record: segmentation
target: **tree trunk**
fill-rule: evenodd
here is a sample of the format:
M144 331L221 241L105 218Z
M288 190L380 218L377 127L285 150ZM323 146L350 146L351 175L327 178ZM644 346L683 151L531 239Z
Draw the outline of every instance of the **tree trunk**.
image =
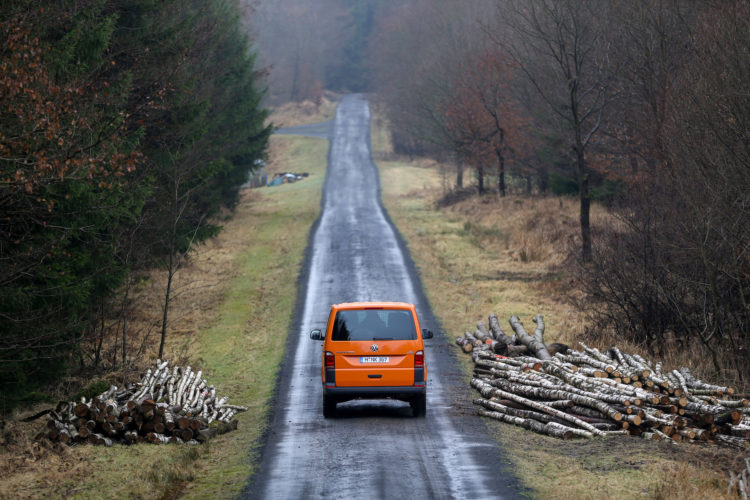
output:
M477 379L473 379L471 385L477 389L486 398L493 396L518 402L538 411L553 415L563 420L567 421L596 435L603 435L603 432L573 416L545 405L545 404L522 397L513 393L504 391ZM571 399L569 398L558 398L561 399Z
M131 280L131 275L129 270L126 277L126 283L122 306L121 313L123 319L122 332L122 366L125 366L127 359L127 341L128 319L128 313L127 309L128 303Z
M588 192L589 190L589 178L588 173L584 173L580 182L581 201L580 208L580 218L582 242L582 258L584 262L590 262L591 258L591 245L590 222L590 197Z
M480 415L517 425L538 433L545 434L564 439L571 439L574 433L570 432L563 432L558 428L548 426L551 424L544 424L538 421L530 419L524 419L519 417L515 417L494 411L479 410Z
M514 340L505 334L501 328L496 314L490 314L488 321L490 331L493 337L500 345L500 347L494 351L499 354L506 354L511 355L511 348L514 347ZM514 354L518 354L517 350L512 353Z
M480 165L476 167L477 177L478 187L478 191L480 195L484 194L485 190L484 185L484 167Z
M581 406L587 407L596 411L600 414L608 417L618 422L623 419L623 414L604 401L607 397L600 393L592 392L588 392L570 387L562 386L557 388L550 386L534 387L522 385L522 382L511 376L510 379L503 379L499 378L491 380L488 385L510 392L520 395L536 398L543 398L555 400L571 400ZM621 402L624 398L615 396Z
M158 357L159 359L163 358L163 354L165 342L169 306L171 297L171 286L174 273L174 254L172 251L169 256L168 279L165 293L165 297L163 309L163 315L159 350Z
M583 123L580 112L578 98L578 80L574 79L569 82L570 102L570 107L573 121L575 141L573 147L576 157L577 176L578 182L580 201L580 221L582 245L582 258L583 262L590 262L591 258L590 211L589 174L585 161L584 150L585 146L582 132Z
M505 168L504 161L504 157L501 148L495 148L498 161L498 191L502 197L506 196Z
M101 358L101 352L103 344L105 329L104 306L104 299L100 299L100 305L99 312L101 324L100 325L100 333L95 352L95 356L94 367L96 368Z
M581 135L580 126L578 126L576 132L576 145L575 150L576 154L578 185L579 183L580 209L580 219L582 250L582 258L583 262L590 262L591 258L590 208L589 175L585 161L584 153L580 135Z
M545 167L540 167L537 169L538 181L538 186L540 193L544 194L547 192L549 185L549 176L547 171Z

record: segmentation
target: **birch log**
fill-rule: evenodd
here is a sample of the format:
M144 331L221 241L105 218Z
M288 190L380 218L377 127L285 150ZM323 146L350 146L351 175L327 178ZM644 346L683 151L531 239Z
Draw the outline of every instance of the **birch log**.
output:
M548 351L543 339L544 325L542 315L538 315L535 319L538 325L536 330L534 336L528 334L524 328L519 318L515 315L510 318L510 324L518 339L523 345L527 346L530 351L535 354L536 357L542 360L547 360L552 358Z
M529 334L515 315L509 321L515 334L510 338L501 331L497 315L489 315L489 329L478 323L474 334L468 332L456 341L460 346L477 344L472 353L475 376L471 384L482 395L473 402L482 408L479 414L525 427L534 431L566 438L608 435L629 435L672 442L713 442L731 446L750 447L750 409L746 394L736 394L733 388L719 384L710 384L700 380L687 369L665 369L660 361L655 363L637 354L621 351L616 345L601 351L581 343L582 351L560 344L544 344L545 323L541 315L534 318L536 328L533 335ZM219 402L213 416L232 414ZM483 344L476 338L488 336L493 339Z

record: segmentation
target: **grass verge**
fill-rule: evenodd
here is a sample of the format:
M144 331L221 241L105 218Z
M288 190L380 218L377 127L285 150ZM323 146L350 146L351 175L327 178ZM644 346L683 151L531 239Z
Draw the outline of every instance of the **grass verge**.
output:
M515 313L529 326L534 315L540 313L545 316L547 341L573 344L582 338L585 327L583 317L571 304L570 298L579 293L563 268L566 249L577 236L577 206L575 200L560 198L476 196L440 209L436 208L436 201L444 192L445 178L439 165L426 161L403 161L391 153L385 128L376 115L372 131L373 155L380 169L383 203L406 242L420 274L433 310L450 339L475 328L477 320L486 320L489 313L496 312L504 324ZM488 433L498 441L511 459L516 473L537 497L548 499L737 498L727 493L727 471L743 468L739 454L723 449L686 444L674 445L623 437L591 440L563 441L529 432L523 429L487 420ZM471 376L472 364L469 356L459 354L467 384ZM592 224L601 224L607 216L601 208L593 207Z
M133 447L113 447L97 455L92 464L104 473L90 480L92 496L97 496L104 480L109 479L108 490L118 497L128 494L147 497L160 491L190 498L233 498L238 495L257 462L255 445L265 429L270 400L294 308L297 291L297 281L310 227L318 216L327 155L327 141L300 137L272 137L272 155L269 170L304 170L312 174L305 181L247 192L233 217L221 235L226 247L238 250L233 265L235 275L229 283L223 299L216 307L214 324L198 333L189 350L190 360L204 371L206 378L232 400L249 407L249 412L240 414L238 430L218 437L205 446L194 448L141 446ZM133 490L134 484L146 486L146 491ZM128 471L126 485L119 471ZM141 479L137 479L139 468L143 471ZM112 459L119 464L112 469Z
M211 442L212 457L204 462L204 477L191 485L187 492L187 498L235 498L257 464L257 451L254 447L265 428L273 389L295 306L299 272L310 228L318 216L329 142L319 139L274 137L273 141L286 142L288 147L284 170L310 172L310 178L270 189L247 217L256 223L257 230L247 253L240 256L241 275L219 310L220 321L213 327L201 333L197 352L203 365L207 366L210 380L237 395L237 401L247 401L250 411L241 414L240 425L248 429L235 436L229 433Z
M168 359L182 359L204 372L205 378L234 403L248 405L249 411L238 415L238 429L199 446L147 445L100 447L84 446L47 448L30 440L30 432L4 433L2 444L11 440L12 446L0 448L0 498L44 498L65 497L88 498L235 498L257 465L257 445L266 425L270 402L297 295L297 281L310 227L318 216L329 143L325 140L287 136L273 136L268 171L307 171L311 176L297 183L245 191L232 219L227 220L220 235L191 254L190 263L177 273L186 292L177 297L173 306L174 321L168 337ZM143 293L160 288L157 283L150 283ZM158 301L154 298L154 311L158 313ZM145 322L150 313L141 311Z

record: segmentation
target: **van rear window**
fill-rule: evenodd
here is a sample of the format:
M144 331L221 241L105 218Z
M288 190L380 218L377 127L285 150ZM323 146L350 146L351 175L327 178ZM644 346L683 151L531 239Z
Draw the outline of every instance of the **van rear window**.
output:
M382 309L376 310L368 309L366 310L343 310L338 312L335 319L332 335L332 341L376 341L399 340L416 340L416 327L411 312L404 310L392 310Z

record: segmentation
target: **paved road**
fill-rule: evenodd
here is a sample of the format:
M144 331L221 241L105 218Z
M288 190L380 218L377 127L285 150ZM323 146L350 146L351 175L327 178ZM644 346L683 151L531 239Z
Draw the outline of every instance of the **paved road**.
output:
M426 418L412 418L409 404L395 401L355 401L339 404L337 418L323 419L320 377L321 343L309 340L310 329L324 328L331 303L367 300L395 300L415 303L424 327L437 328L412 262L380 203L378 173L371 160L369 141L369 103L360 95L350 95L341 101L330 133L331 143L321 218L313 229L299 299L297 321L288 341L289 351L283 365L275 411L263 453L261 466L245 492L245 497L283 499L312 498L516 498L520 489L514 477L502 471L502 452L483 436L485 429L467 402L468 395L442 334L426 343L428 374L428 406ZM322 134L313 127L311 135Z

